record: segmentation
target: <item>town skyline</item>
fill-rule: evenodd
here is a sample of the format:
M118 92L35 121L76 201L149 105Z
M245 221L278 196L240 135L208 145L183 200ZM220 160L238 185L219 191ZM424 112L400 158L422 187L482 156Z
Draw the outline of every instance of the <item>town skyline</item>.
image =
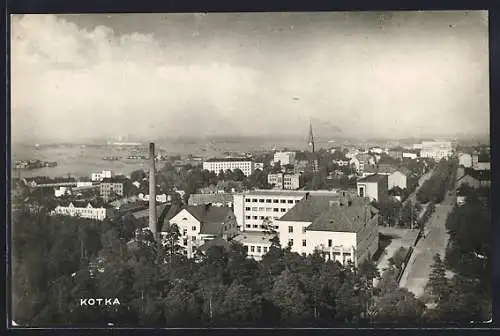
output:
M57 139L114 138L121 134L146 140L180 136L201 137L226 136L307 135L307 125L312 117L317 136L336 138L420 138L454 136L487 136L489 132L488 28L486 11L469 12L315 13L274 13L83 15L29 15L12 17L12 139Z

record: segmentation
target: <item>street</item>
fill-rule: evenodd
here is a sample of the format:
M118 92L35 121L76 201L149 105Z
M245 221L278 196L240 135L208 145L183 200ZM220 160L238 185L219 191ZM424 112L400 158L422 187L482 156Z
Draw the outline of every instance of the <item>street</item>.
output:
M427 224L428 232L426 238L420 239L410 259L406 270L400 282L400 287L405 287L419 298L424 293L424 289L428 279L435 254L439 253L442 259L444 258L448 241L448 236L445 225L448 214L451 212L454 206L455 196L449 196L447 193L442 203L438 206Z

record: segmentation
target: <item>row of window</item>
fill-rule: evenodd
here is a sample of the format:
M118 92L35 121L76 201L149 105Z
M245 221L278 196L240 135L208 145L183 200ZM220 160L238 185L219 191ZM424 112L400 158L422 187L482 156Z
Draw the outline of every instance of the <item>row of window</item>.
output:
M288 244L291 246L293 246L294 242L294 240L290 238L289 240L288 238ZM333 242L330 238L328 241L328 247L332 247L333 246ZM302 240L302 246L305 247L307 246L307 242L306 240ZM290 231L290 229L292 227L289 227L289 232L294 232L292 231L294 230ZM303 230L305 233L305 228ZM336 251L335 253L337 253Z
M268 247L264 246L265 247L260 246L256 246L250 245L250 252L263 253L267 253L268 251ZM247 245L245 245L245 248L248 253L249 250L249 246Z
M246 224L246 228L252 228L256 229L260 228L261 229L265 229L264 225L252 224L254 225ZM272 226L273 228L277 230L278 228L279 230L279 226L275 225L276 226Z
M187 246L188 244L188 238L184 238L183 241L183 246ZM191 239L192 242L195 242L196 240L196 236L192 236Z
M246 207L245 210L248 211L267 211L272 212L270 211L277 212L285 212L289 209L283 208L265 208L261 207L261 208L254 207L250 208L251 207Z
M293 233L294 231L294 230L293 226L288 226L288 231L289 233ZM305 234L306 232L306 227L302 227L302 233Z
M255 215L253 216L247 215L244 217L248 220L260 220L258 219L262 220L269 219L271 218L267 216L255 216ZM278 216L272 217L275 219L279 219L280 217Z
M285 203L292 204L297 203L301 200L294 200L296 201L289 199L290 200L282 199L281 200L275 199L253 199L247 198L246 197L245 202L251 202L258 203L256 202L263 203L276 203L287 204Z

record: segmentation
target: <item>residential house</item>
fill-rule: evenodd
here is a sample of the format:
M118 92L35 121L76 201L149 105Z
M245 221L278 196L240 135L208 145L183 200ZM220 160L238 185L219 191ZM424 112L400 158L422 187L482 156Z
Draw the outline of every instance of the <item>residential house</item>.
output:
M409 152L403 152L402 155L403 160L405 158L412 159L416 159L418 158L418 154L417 153Z
M358 180L357 183L358 196L365 198L369 198L370 201L374 200L379 201L386 198L388 195L388 176L386 175L375 174L363 178Z
M276 163L280 163L281 166L292 164L295 162L296 153L294 152L276 152L274 155L273 161L274 165Z
M113 174L112 175L112 171L106 170L101 171L103 172L93 173L91 175L91 180L94 181L99 182L106 178L111 178Z
M423 158L431 158L439 162L441 159L450 157L453 153L453 149L452 142L448 141L423 141L421 145L421 149L420 156Z
M277 173L275 174L268 174L268 183L274 186L275 189L283 189L292 190L299 189L300 185L300 174L293 174Z
M467 169L462 177L457 180L457 189L464 185L468 185L473 188L487 187L491 186L491 171L487 170L480 171L471 169Z
M364 260L373 256L378 248L378 210L371 206L368 200L360 198L337 198L319 197L312 195L305 198L298 203L285 215L276 222L279 228L279 238L282 246L290 246L292 252L303 254L312 254L316 250L323 252L327 260L333 260L345 265L352 262L356 267Z
M194 257L196 250L208 241L217 238L230 239L237 234L237 230L236 219L231 208L227 207L215 207L210 204L195 206L188 206L184 207L174 215L166 218L168 225L176 224L181 235L179 243L184 249L184 254L189 258ZM167 236L163 226L161 234L163 237Z
M126 177L122 176L116 176L109 178L103 178L100 185L100 195L105 199L113 198L118 197L122 197L126 194L127 184L130 181Z
M65 195L71 195L71 189L66 187L59 187L54 189L54 194L57 198L61 197Z
M480 171L492 170L491 169L490 158L488 154L482 153L484 154L477 155L477 158L474 160L472 168L475 170Z

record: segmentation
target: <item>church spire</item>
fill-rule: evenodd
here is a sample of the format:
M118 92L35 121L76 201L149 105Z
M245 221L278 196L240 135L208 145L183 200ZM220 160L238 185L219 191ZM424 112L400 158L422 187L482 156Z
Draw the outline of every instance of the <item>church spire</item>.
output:
M312 146L312 151L314 154L315 150L314 138L313 133L312 122L310 119L309 136L309 146Z

